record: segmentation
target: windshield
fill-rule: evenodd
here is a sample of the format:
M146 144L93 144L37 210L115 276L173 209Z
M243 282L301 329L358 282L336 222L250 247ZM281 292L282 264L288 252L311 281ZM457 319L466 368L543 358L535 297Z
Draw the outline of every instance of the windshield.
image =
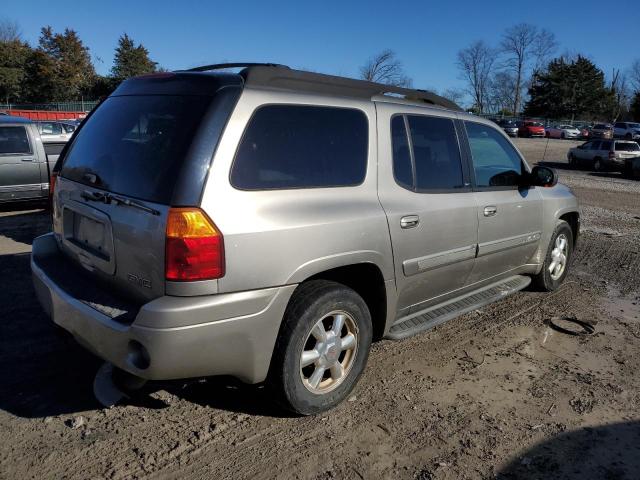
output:
M627 142L623 143L619 142L616 142L615 146L615 150L618 151L625 151L629 152L640 151L640 147L637 143L633 142Z
M629 128L640 129L640 123L629 123Z
M109 98L99 106L79 132L62 166L61 175L68 179L109 191L153 202L169 204L180 168L190 146L198 125L212 97L194 96L150 95L146 96L118 96Z

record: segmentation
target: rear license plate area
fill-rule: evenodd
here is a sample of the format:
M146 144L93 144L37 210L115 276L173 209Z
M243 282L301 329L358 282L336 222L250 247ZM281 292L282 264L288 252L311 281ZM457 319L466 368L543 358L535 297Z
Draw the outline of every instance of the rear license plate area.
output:
M106 261L109 261L110 253L108 250L107 233L106 224L73 211L67 209L64 213L73 217L66 221L66 225L72 226L71 232L65 232L68 240L78 247Z

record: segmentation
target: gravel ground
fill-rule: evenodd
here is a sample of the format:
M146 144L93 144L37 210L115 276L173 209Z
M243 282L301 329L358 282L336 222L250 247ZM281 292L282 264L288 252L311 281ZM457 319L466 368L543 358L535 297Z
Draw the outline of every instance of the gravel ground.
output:
M0 443L0 478L318 478L363 478L438 479L481 478L583 478L636 479L640 471L640 306L640 182L566 169L566 149L574 142L518 139L516 144L532 163L549 162L559 169L561 181L573 189L583 205L583 231L570 274L561 289L551 294L524 291L402 342L383 341L374 345L367 371L349 400L322 417L294 418L273 407L261 386L243 386L225 378L151 384L123 405L108 409L99 408L92 394L92 380L101 363L66 337L59 335L37 305L31 285L28 254L33 237L48 230L47 214L28 205L0 213L0 274L6 279L0 292L3 320L0 324L0 433L6 440ZM546 327L545 320L558 315L571 315L596 325L594 335L568 336Z

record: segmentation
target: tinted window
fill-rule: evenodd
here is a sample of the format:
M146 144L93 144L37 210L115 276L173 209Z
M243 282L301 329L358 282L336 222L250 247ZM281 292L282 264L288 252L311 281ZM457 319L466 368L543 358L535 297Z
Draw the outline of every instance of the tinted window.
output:
M636 151L640 151L640 147L637 143L633 142L624 143L620 142L616 142L614 147L616 151L626 151L631 152Z
M0 128L0 154L27 154L31 152L27 134L25 127L19 126L4 126Z
M64 129L66 133L71 133L76 130L76 126L69 124L62 124L62 126Z
M413 190L413 174L407 134L403 116L397 115L392 120L392 137L393 159L393 166L394 176L397 182L402 186Z
M362 183L366 173L368 150L368 121L363 112L353 109L326 107L290 105L269 105L257 110L248 125L238 149L231 172L231 182L236 188L252 190L350 186Z
M462 188L464 184L461 157L456 133L453 120L445 118L412 115L407 117L408 119L415 164L415 184L417 190L436 190Z
M52 135L59 135L63 133L62 127L61 124L57 123L40 123L39 125L39 129L41 133L47 135L47 134Z
M514 148L502 134L488 126L472 122L465 122L468 137L472 155L476 183L477 187L518 186L523 167L520 157Z
M604 141L601 143L600 150L610 150L612 145L612 142L608 141Z
M590 149L593 150L598 150L601 142L597 141L595 141L591 144Z
M201 119L212 97L163 95L159 96L133 96L111 97L101 104L79 132L62 166L61 175L69 179L114 192L150 201L169 204L179 171Z

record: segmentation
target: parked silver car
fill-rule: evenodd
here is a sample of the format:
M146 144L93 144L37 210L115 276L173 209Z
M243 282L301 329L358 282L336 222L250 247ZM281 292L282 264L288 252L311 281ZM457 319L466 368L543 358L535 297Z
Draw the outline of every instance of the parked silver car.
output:
M76 128L73 124L57 121L36 121L36 124L40 133L43 142L67 142Z
M128 374L151 380L228 374L250 383L265 382L281 405L300 414L314 414L331 408L348 396L366 365L372 339L403 339L522 289L533 281L540 289L555 290L565 278L579 230L578 201L548 167L531 168L495 123L462 112L455 104L432 93L289 69L281 66L253 64L236 73L218 73L219 65L127 80L84 121L60 162L53 200L53 232L34 240L31 266L38 299L53 321L73 334L80 343Z
M572 139L579 138L581 137L581 131L577 127L570 125L560 125L558 126L553 126L545 128L546 136L549 138Z
M592 140L581 145L570 149L567 156L570 165L574 167L586 166L597 171L608 169L619 171L625 170L625 163L626 159L636 157L640 155L640 147L637 142L622 140Z
M634 122L618 122L614 124L614 136L617 138L624 138L628 140L640 140L640 123Z

